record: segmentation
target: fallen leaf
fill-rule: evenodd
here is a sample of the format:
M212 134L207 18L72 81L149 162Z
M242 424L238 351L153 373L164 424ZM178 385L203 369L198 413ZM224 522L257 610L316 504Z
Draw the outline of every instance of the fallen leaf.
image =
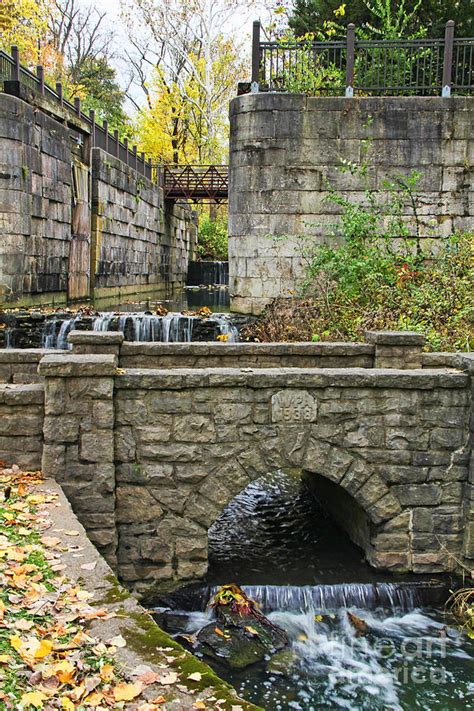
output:
M164 696L161 695L150 701L150 703L155 704L161 704L165 703L166 699Z
M42 708L44 702L47 698L47 696L41 692L37 691L29 692L22 695L20 702L24 708L28 708L28 706L33 706L36 708Z
M117 647L122 648L126 646L126 641L123 637L122 635L117 635L107 641L107 644Z
M142 683L147 685L155 683L160 680L160 675L151 670L142 674L138 677L138 681Z
M43 536L41 539L41 543L47 547L48 548L54 548L58 546L61 542L61 539L57 537L49 536Z
M49 640L41 640L41 641L34 651L34 657L38 659L42 659L52 653L53 647L53 643Z
M254 636L258 636L259 635L258 631L254 628L250 626L246 626L245 629L245 630Z
M113 678L114 674L114 668L112 664L105 664L101 667L100 671L100 675L102 680L105 681L109 681Z
M89 706L95 707L99 705L100 705L104 698L104 695L100 692L94 692L88 696L84 699L84 703Z
M141 684L131 683L121 683L113 688L113 694L115 701L128 701L133 699L140 695L142 688Z
M75 711L75 706L73 702L67 697L62 697L61 702L61 708L65 710L66 711Z
M194 703L192 708L195 709L206 709L206 707L205 703L201 701L198 701Z
M80 534L78 531L74 530L66 530L64 531L65 535L70 536L79 536Z
M94 562L83 564L80 567L85 570L90 571L94 570L97 564L97 563L95 560Z
M201 681L202 677L202 674L199 672L195 672L189 675L188 675L187 679L198 682Z
M175 684L178 679L178 674L174 672L170 672L164 676L160 677L159 682L164 685L168 685Z
M12 656L8 654L1 654L0 657L0 664L7 664L12 660Z

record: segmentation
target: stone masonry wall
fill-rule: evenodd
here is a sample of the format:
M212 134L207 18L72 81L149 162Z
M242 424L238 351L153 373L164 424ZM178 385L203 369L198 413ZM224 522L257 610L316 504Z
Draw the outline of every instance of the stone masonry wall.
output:
M64 304L69 300L83 300L90 297L107 297L115 304L121 296L176 288L184 284L197 236L196 216L190 207L165 202L162 189L116 158L99 149L91 149L88 125L74 116L53 116L54 107L48 106L48 113L36 105L33 93L27 97L29 101L0 92L0 306L29 306L33 304Z
M0 384L0 459L8 464L16 464L27 470L37 470L41 468L43 440L44 406L44 386L40 384Z
M447 552L460 556L463 544L464 492L468 479L469 441L469 407L468 376L463 373L431 371L345 370L284 369L247 372L235 369L167 370L129 370L116 379L115 451L117 492L118 566L125 581L140 587L153 583L163 587L198 578L207 570L207 531L229 501L249 483L270 470L294 466L325 477L341 486L364 510L372 533L364 551L375 568L422 573L451 570L455 563Z
M329 183L346 198L360 203L364 201L364 181L356 175L339 169L343 160L358 164L367 160L367 187L382 189L387 178L417 170L422 174L418 185L420 232L425 243L458 230L472 230L474 136L472 132L474 101L472 97L336 98L264 93L240 96L231 102L229 214L229 263L232 310L247 313L258 313L273 297L290 295L299 284L304 266L303 254L307 245L303 238L320 241L330 233L338 219L339 207L327 201ZM413 226L413 213L407 208L406 221ZM276 241L272 237L287 237Z
M0 304L13 302L24 296L27 303L41 297L46 301L65 302L68 283L68 264L71 235L71 207L72 203L71 148L68 128L24 102L12 96L0 93Z
M203 576L207 568L207 531L230 500L248 484L271 469L299 467L320 487L322 478L333 487L330 497L335 502L339 494L349 518L358 524L348 530L361 544L370 563L380 569L429 573L452 570L456 559L474 565L474 487L472 449L472 383L474 370L472 354L438 354L422 358L419 334L367 333L370 344L352 344L353 349L370 349L371 367L298 367L298 358L310 358L309 353L296 355L291 367L271 367L266 362L268 348L282 348L282 357L290 360L292 344L241 344L240 357L235 345L214 344L230 355L208 368L199 350L203 344L187 344L186 360L196 350L194 366L171 367L170 361L158 368L120 367L120 353L133 344L124 344L122 333L70 333L73 351L43 353L37 376L42 382L22 385L23 374L6 374L11 381L0 386L0 458L30 468L39 468L59 481L93 541L130 586L142 592L152 587L168 589ZM343 344L307 344L311 349L336 348ZM170 348L179 362L177 344L159 345ZM24 363L29 367L34 360L29 352ZM246 347L255 352L240 359ZM250 355L257 360L251 365L244 361ZM347 363L355 356L348 352Z
M197 225L190 208L173 204L163 199L163 191L155 184L118 159L95 147L92 152L92 228L94 287L96 297L133 293L141 293L160 290L164 293L182 286L186 280L188 264L197 240Z

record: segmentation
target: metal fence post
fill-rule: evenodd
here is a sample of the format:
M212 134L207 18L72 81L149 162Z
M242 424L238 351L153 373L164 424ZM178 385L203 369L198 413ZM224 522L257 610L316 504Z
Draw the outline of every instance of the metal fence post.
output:
M44 69L42 65L37 65L37 71L36 71L40 86L40 91L43 96L45 92L44 72Z
M346 80L345 97L352 98L354 94L354 76L355 54L355 25L351 22L347 27L346 50Z
M116 145L116 154L115 152L116 157L120 157L120 152L119 137L119 133L118 129L115 129L114 132L114 138Z
M57 82L56 85L56 92L58 96L60 103L61 107L63 104L63 91L62 84L61 82Z
M13 59L13 64L11 70L11 81L20 81L20 60L19 51L18 47L15 45L11 47L11 55Z
M96 136L95 134L96 130L95 111L91 109L89 112L89 118L91 125L91 148L95 147L96 143Z
M452 73L453 54L454 34L454 29L455 25L454 21L450 20L446 23L445 34L444 59L443 68L442 91L442 97L451 97Z
M80 117L81 113L81 101L80 97L74 97L74 102L75 110L76 114Z
M252 48L252 57L251 80L251 93L259 93L260 68L260 43L261 25L260 21L253 21Z
M103 121L103 130L105 135L104 142L104 148L105 152L109 153L109 129L108 122L105 118Z

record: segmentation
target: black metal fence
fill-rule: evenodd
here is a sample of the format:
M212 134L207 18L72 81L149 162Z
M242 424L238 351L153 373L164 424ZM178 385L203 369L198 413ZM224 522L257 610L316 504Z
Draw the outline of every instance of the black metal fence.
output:
M147 158L143 152L139 153L136 145L129 147L127 138L120 139L118 129L110 133L107 121L103 121L102 125L96 122L95 112L91 110L86 115L81 109L81 101L78 97L74 99L74 105L64 98L62 85L59 81L54 89L44 82L44 69L39 64L35 74L20 63L20 56L17 48L13 46L11 56L0 50L0 87L7 81L18 82L33 89L50 100L57 103L58 107L66 107L87 125L93 147L99 147L111 155L115 156L144 176L150 179L156 178L156 171L152 165L151 158Z
M447 97L454 93L464 95L471 94L474 87L474 38L454 38L454 21L446 23L445 37L441 39L389 40L357 40L354 25L349 25L346 39L338 41L300 41L294 42L272 41L262 41L260 22L254 22L253 31L251 91L291 91L317 95L340 95L433 96L440 95Z

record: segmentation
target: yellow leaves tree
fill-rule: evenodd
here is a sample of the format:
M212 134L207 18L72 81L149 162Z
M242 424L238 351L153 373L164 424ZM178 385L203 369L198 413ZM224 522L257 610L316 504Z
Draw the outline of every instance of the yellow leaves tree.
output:
M148 89L148 106L140 111L137 120L137 131L140 148L154 157L158 162L171 163L221 163L226 159L228 131L227 113L228 101L235 92L237 81L245 72L236 46L231 39L220 37L214 47L210 58L202 52L188 52L183 70L177 78L170 80L162 67L156 68Z
M57 59L56 53L48 38L48 22L52 8L52 0L3 0L0 4L0 47L9 53L12 45L18 46L22 63L32 66L42 64L47 67L54 65Z

